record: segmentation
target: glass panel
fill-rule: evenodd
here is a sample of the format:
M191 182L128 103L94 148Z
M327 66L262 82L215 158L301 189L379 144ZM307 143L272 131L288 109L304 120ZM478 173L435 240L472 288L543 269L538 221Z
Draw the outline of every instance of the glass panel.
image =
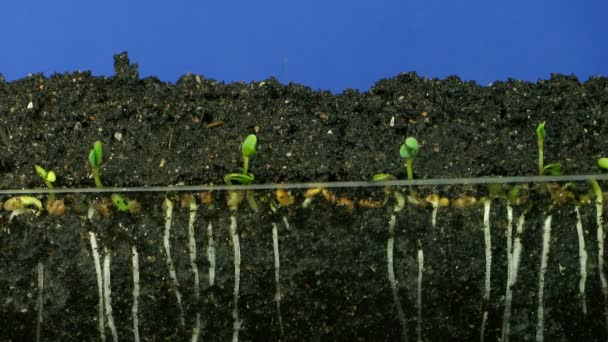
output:
M543 183L443 185L262 190L247 192L123 192L122 198L106 193L56 193L63 203L55 203L49 213L46 194L0 196L4 209L0 217L0 306L3 339L12 340L82 340L117 339L138 340L191 340L197 333L199 340L367 340L448 340L503 339L593 340L606 335L606 290L602 220L606 206L590 181ZM599 183L606 190L608 183Z

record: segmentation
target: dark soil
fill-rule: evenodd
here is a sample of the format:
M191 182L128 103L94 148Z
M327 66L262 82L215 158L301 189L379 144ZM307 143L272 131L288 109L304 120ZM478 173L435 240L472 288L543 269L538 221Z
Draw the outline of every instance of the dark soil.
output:
M599 173L595 161L608 153L608 78L593 78L581 84L575 77L558 75L535 83L513 80L482 86L453 77L443 80L422 78L411 72L378 82L368 93L349 89L337 96L296 84L282 85L272 78L262 82L225 84L196 75L184 75L175 85L153 78L139 79L136 66L123 54L115 56L115 77L93 77L90 72L32 76L9 83L0 80L0 189L39 188L44 185L34 170L35 163L57 172L57 187L93 187L86 155L96 139L105 142L102 178L106 186L129 186L222 184L224 174L240 169L240 144L248 134L257 133L259 149L250 166L257 183L369 180L374 173L387 172L406 178L399 147L406 135L416 136L422 146L414 167L416 178L441 178L536 175L536 124L547 121L546 162L560 162L566 175ZM41 260L45 266L44 308L41 338L50 341L99 340L97 283L89 241L89 231L97 233L100 245L112 253L112 303L119 339L133 339L131 315L132 293L131 246L139 248L141 269L140 334L143 340L188 340L196 312L202 316L201 341L231 339L234 277L232 244L228 230L230 213L221 194L215 194L214 210L201 205L196 226L201 298L195 301L187 249L188 210L179 206L178 194L169 194L176 204L171 243L186 314L186 330L179 326L179 314L162 247L164 194L135 195L145 209L139 214L114 213L109 219L97 214L90 220L74 207L94 201L95 197L59 195L70 209L63 217L20 215L9 221L7 211L0 218L0 341L34 340L36 335L37 265ZM302 193L296 193L297 205L272 214L268 204L273 195L259 192L261 211L255 215L244 204L237 214L242 255L239 308L241 341L328 341L400 340L402 330L387 276L386 247L393 201L378 209L337 207L317 197L308 208L301 208ZM395 272L411 340L416 340L417 247L425 249L422 336L427 341L478 339L483 308L488 307L487 340L500 339L506 278L505 201L494 200L491 213L493 262L490 304L482 302L485 268L482 206L462 210L440 208L436 229L430 226L431 209L409 206L397 215L395 242ZM515 217L528 207L520 275L514 290L511 330L513 340L535 340L543 220L552 213L554 222L544 296L546 340L607 340L603 298L599 280L594 206L581 208L588 252L587 316L583 316L578 295L579 264L574 205L553 206L535 190L531 193L537 204L515 207ZM283 335L279 330L275 300L272 222L280 226ZM207 286L207 223L213 222L217 253L217 278L214 286ZM488 193L484 188L419 188L421 195L436 192L452 198L464 193L480 196ZM335 194L355 199L382 195L382 189L337 190ZM283 224L283 215L291 222L289 230Z

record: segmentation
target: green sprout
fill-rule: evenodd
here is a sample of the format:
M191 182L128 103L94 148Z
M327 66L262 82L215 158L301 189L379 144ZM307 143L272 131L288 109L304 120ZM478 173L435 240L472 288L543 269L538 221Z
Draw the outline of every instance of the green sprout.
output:
M608 159L607 157L603 157L598 159L598 166L603 169L606 170L608 170Z
M596 203L603 204L603 193L601 188L597 180L593 179L589 181L591 185L592 191L595 196L596 200ZM602 158L598 159L598 166L603 169L608 170L608 158Z
M487 185L489 196L491 198L505 198L507 197L501 184L493 183L491 183Z
M372 177L372 181L383 181L396 180L396 177L393 175L385 173L380 173L378 174L374 174Z
M242 149L243 167L242 173L231 173L224 176L224 180L226 184L231 185L235 182L244 185L252 184L254 180L254 175L248 172L249 166L249 158L254 155L255 155L256 151L257 138L254 134L250 134L245 140L242 145Z
M419 145L417 140L413 137L407 137L400 148L400 156L406 160L406 168L408 180L413 180L413 162L418 153L419 149Z
M536 130L538 149L538 169L539 175L543 175L548 174L556 176L561 174L561 168L560 164L556 163L549 164L544 166L544 143L546 134L545 127L545 122L540 122L537 127Z
M122 195L116 194L112 194L111 197L112 202L115 207L120 211L121 211L125 212L129 210L128 203L127 205L127 200Z
M43 180L48 189L53 189L53 184L56 180L56 175L53 170L48 171L46 170L42 167L38 165L35 165L35 169L37 173ZM49 201L51 202L55 201L55 194L56 193L52 192L49 195Z
M413 180L413 162L419 151L419 145L417 140L413 137L407 137L404 142L400 147L400 156L406 160L406 169L408 180ZM386 181L398 179L395 176L387 173L379 173L372 176L372 181ZM413 188L411 186L410 191L410 196L408 196L408 200L413 204L417 205L421 203L420 199L417 196Z
M413 180L413 162L418 154L419 150L419 145L417 140L413 137L407 137L403 143L400 148L400 156L406 160L406 169L408 180ZM410 187L410 196L408 196L409 202L415 205L421 204L421 200L418 197L413 187Z
M514 185L509 191L507 196L508 200L512 203L518 203L520 199L521 187L518 185Z
M590 180L591 185L596 198L596 203L603 204L603 193L601 188L599 184L596 180Z
M111 195L112 203L117 210L124 212L139 213L141 206L138 201L128 199L123 196L115 193Z
M255 178L253 174L249 172L249 161L250 157L256 154L256 150L257 138L255 134L249 134L246 138L242 144L241 149L242 150L243 166L242 173L230 173L224 176L224 180L227 185L232 185L236 183L243 185L247 185L252 184ZM248 202L251 208L255 211L257 211L257 204L254 197L253 191L249 190L246 193Z
M93 149L90 150L88 159L92 169L96 187L101 189L103 186L100 177L100 167L103 161L103 147L101 141L96 141L94 144Z

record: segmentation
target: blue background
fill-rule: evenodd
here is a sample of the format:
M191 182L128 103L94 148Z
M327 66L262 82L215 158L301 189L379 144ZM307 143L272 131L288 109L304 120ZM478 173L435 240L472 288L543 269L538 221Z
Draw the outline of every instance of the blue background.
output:
M113 54L128 50L131 61L139 63L141 77L155 75L165 81L175 82L181 75L190 72L228 82L237 80L252 81L275 76L283 83L294 81L319 89L327 89L337 93L347 88L366 90L380 78L391 77L400 72L415 71L422 76L443 78L452 74L485 85L496 80L505 80L510 77L534 81L548 78L552 72L576 74L582 82L592 75L608 76L608 1L490 1L442 1L428 0L406 1L357 0L259 1L220 0L214 1L117 1L56 0L52 1L3 1L0 7L0 72L8 81L24 77L29 73L42 72L49 76L54 72L92 70L94 75L113 75Z

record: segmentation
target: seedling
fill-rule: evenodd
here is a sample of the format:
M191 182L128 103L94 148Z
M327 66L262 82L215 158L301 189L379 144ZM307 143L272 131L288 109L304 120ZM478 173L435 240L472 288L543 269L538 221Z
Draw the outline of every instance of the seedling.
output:
M537 126L536 130L538 149L538 169L539 175L543 175L548 174L557 176L561 174L561 168L560 164L556 163L549 164L544 166L544 143L546 134L545 127L545 122L542 122Z
M53 189L53 183L55 182L56 178L55 172L51 170L49 171L45 170L44 168L38 165L35 165L35 169L37 173L43 180L48 189ZM52 192L49 195L49 202L54 202L55 200L55 194L56 193Z
M385 173L381 173L379 174L374 174L372 177L372 181L383 181L396 180L396 177L393 175Z
M112 194L111 197L113 205L120 211L124 212L128 211L128 206L127 201L124 197L124 196L117 194Z
M41 201L34 197L30 196L16 196L8 199L3 205L4 209L11 212L9 222L13 217L24 213L31 212L38 216L42 210L42 205Z
M4 204L4 209L8 211L13 211L19 209L23 209L29 207L34 207L38 211L42 211L42 205L41 201L34 197L30 196L19 196L13 197L8 199Z
M401 155L401 158L405 159L405 167L407 174L407 179L412 180L414 179L414 172L413 170L414 160L418 154L419 147L418 142L415 137L408 137L401 146L399 150L399 155ZM398 178L388 173L378 173L372 176L372 180L377 182L381 181L394 180Z
M525 185L514 185L508 192L507 197L509 201L512 205L520 205L526 202L527 198L526 194L523 190L527 190L527 186Z
M413 180L413 162L419 151L419 145L417 140L413 137L408 137L400 147L400 156L406 160L406 169L408 180ZM376 181L382 181L393 180L397 178L390 174L384 173L374 174L371 180Z
M522 185L515 185L511 187L504 185L498 184L492 183L494 184L488 184L488 197L492 199L500 199L507 200L510 205L520 205L524 203L526 199L522 194Z
M243 165L242 173L230 173L224 176L224 180L226 184L231 185L235 182L242 185L247 185L252 184L255 178L253 174L249 172L249 161L250 157L256 154L257 137L253 134L249 134L241 146L242 151ZM253 191L249 190L246 193L247 200L252 210L257 211L257 204L255 200ZM229 205L233 208L237 208L243 197L234 194L229 196Z
M242 145L242 149L243 167L242 173L230 173L224 176L224 180L226 184L231 185L235 182L244 185L252 184L254 180L254 175L248 172L249 166L249 158L254 155L255 155L256 151L257 138L254 134L250 134L245 140Z
M493 183L487 185L489 196L490 198L495 199L501 199L506 197L506 196L503 189L501 184Z
M607 157L603 157L598 159L598 166L603 169L606 170L608 170L608 159Z
M413 137L407 137L400 148L400 156L406 160L406 169L408 180L413 180L413 162L419 151L419 145L417 140ZM417 205L421 203L413 188L414 187L410 187L410 196L407 197L410 203Z
M602 190L599 184L596 180L590 180L591 186L593 189L595 195L596 213L596 235L598 243L597 247L598 253L598 267L602 292L604 296L604 305L606 318L608 316L608 283L604 268L605 261L604 254L605 247L604 240L605 239L603 218L603 207L604 203Z
M56 200L55 192L50 192L45 207L47 211L50 215L54 215L61 216L65 211L65 206L63 200ZM56 180L56 176L53 170L48 171L39 165L35 165L35 169L38 175L42 178L46 186L50 189L54 189L53 184Z
M96 187L101 189L103 186L100 177L100 167L103 161L103 147L101 141L96 141L94 144L93 149L90 150L88 158L92 169Z
M406 168L408 180L413 180L413 162L418 153L419 149L419 145L417 141L414 137L407 137L400 148L400 154L402 158L406 159Z
M406 160L406 171L408 180L413 180L413 162L418 153L419 149L419 145L417 140L413 137L407 137L404 142L400 147L400 156ZM379 173L372 176L372 181L385 181L394 180L397 178L395 176L390 174L384 173ZM409 202L416 205L423 203L418 198L413 188L410 188L410 196L408 196ZM387 194L391 192L388 190Z
M128 199L123 196L119 194L112 194L111 197L113 206L120 211L125 212L129 212L134 214L139 212L141 210L141 206L138 201Z

